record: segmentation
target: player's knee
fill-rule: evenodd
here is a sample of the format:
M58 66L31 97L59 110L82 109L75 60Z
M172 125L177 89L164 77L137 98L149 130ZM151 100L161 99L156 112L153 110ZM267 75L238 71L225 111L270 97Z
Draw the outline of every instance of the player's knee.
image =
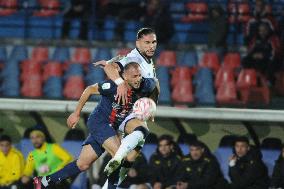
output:
M134 131L139 131L143 133L143 137L144 139L149 135L149 131L146 127L142 126L139 126L135 128Z
M88 170L90 168L90 164L89 163L78 160L77 161L77 165L79 169L79 170L84 171Z

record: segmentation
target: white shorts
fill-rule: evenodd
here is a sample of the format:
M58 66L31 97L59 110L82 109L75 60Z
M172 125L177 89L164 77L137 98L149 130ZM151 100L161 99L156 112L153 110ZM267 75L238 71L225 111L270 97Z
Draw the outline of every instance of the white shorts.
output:
M130 113L124 120L120 125L118 129L118 133L119 132L123 134L125 134L125 127L128 122L129 121L136 118L134 114L135 113ZM145 124L147 125L146 121Z

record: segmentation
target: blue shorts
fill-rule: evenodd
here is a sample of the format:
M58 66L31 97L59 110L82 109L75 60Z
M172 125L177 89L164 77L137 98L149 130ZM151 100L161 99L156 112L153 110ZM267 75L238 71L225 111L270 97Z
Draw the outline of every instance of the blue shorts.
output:
M108 124L110 123L104 123L97 121L93 118L89 118L87 125L90 133L86 139L83 143L82 146L90 144L96 153L98 157L101 156L102 152L103 154L105 150L102 146L105 141L109 138L117 135L116 131Z

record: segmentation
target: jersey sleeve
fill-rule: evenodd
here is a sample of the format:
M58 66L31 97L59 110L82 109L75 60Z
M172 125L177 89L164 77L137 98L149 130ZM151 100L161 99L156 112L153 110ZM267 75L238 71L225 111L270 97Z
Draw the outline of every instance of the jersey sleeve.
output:
M156 83L155 79L151 78L143 78L143 83L142 92L147 94L151 94L151 92L155 89L156 85Z
M100 94L100 95L107 96L113 95L117 93L116 92L117 87L115 83L111 80L105 80L107 81L100 82L98 85L98 90Z

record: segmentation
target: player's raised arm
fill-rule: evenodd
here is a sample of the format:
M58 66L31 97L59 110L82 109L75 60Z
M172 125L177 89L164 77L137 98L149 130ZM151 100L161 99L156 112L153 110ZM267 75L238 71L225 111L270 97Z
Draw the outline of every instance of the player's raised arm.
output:
M82 109L87 101L91 95L96 94L100 94L98 88L98 84L94 84L87 87L82 94L79 100L75 110L72 114L68 117L67 122L68 127L73 128L75 128L80 118L80 114Z

